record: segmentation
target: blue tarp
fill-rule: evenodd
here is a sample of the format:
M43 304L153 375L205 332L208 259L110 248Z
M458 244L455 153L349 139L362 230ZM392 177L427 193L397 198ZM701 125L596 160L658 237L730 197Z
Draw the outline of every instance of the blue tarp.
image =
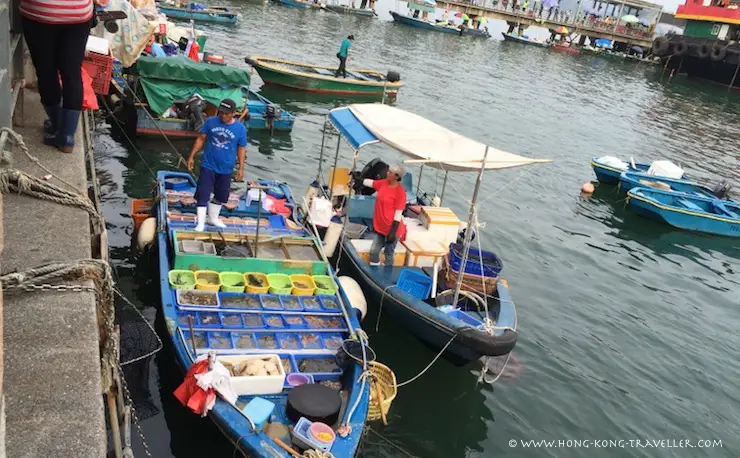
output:
M329 119L342 136L350 145L356 151L366 145L379 142L379 141L355 116L348 107L343 107L334 109L329 112Z

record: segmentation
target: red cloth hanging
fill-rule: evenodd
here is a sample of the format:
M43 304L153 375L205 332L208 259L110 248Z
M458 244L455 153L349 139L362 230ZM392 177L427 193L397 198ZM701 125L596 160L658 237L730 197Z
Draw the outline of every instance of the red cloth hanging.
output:
M215 400L215 391L212 387L206 391L197 385L197 381L194 375L209 372L209 362L207 358L192 365L188 371L183 382L174 392L175 397L185 406L189 408L196 414L203 414Z
M286 199L278 199L273 197L269 195L265 195L264 198L270 201L270 204L264 206L267 208L269 207L269 211L275 214L290 216L292 212L290 208L286 206Z
M93 80L85 69L86 68L82 67L81 71L83 87L83 99L82 110L98 110L99 108L96 95L93 88L92 84Z

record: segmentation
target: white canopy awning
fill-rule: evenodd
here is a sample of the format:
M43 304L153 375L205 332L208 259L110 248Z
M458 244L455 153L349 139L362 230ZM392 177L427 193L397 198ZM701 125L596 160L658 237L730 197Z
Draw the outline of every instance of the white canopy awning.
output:
M380 104L354 104L349 106L350 110L361 124L379 140L412 158L412 162L419 163L443 170L454 171L464 171L479 170L482 164L487 145L453 132L422 117L391 106ZM543 159L534 159L502 151L489 146L485 169L499 169L551 161Z

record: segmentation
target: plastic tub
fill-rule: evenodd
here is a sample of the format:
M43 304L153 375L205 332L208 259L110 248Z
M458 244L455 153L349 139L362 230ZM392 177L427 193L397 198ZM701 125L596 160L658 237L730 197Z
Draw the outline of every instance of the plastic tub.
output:
M321 338L323 343L323 347L329 350L337 350L341 348L345 337L338 333L322 333Z
M255 295L249 295L233 293L220 293L222 307L230 309L251 310L261 310L262 305L259 296Z
M328 312L339 313L341 312L341 306L336 296L320 296L319 298L322 308Z
M197 350L206 349L208 348L208 342L206 332L201 332L197 331L192 334L194 334L195 346ZM193 351L192 342L189 331L184 331L183 336L186 343L189 351Z
M322 349L322 341L317 333L304 333L299 333L299 339L303 348L306 349Z
M299 315L283 315L283 319L285 323L288 328L301 329L306 328L307 324L305 320Z
M316 286L315 295L332 295L336 294L336 288L334 282L330 276L322 275L314 275L312 278Z
M151 210L153 203L153 199L132 199L130 209L130 215L134 221L135 230L138 230L139 227L143 222L145 220L151 216Z
M206 291L219 291L221 285L220 280L219 273L215 271L210 271L203 270L195 272L196 285L196 289Z
M286 377L286 385L293 387L309 384L313 382L313 377L309 375L305 374L297 373L289 373Z
M219 302L217 293L209 291L195 290L176 290L176 296L178 305L183 306L210 307L219 307Z
M280 347L285 350L299 350L303 348L300 342L299 335L296 333L277 333L277 336Z
M243 274L244 280L246 287L246 291L251 294L263 294L267 293L270 288L270 284L268 278L265 274L256 272L248 272ZM257 285L262 283L262 286Z
M237 350L249 350L257 348L256 341L254 334L250 333L238 332L232 332L231 336L233 348Z
M217 328L221 326L220 319L218 313L214 311L215 312L197 312L195 322L198 327L210 327Z
M193 272L188 270L172 270L168 272L169 285L174 289L190 290L194 289L196 284L195 277Z
M208 338L209 348L213 350L229 350L233 349L233 345L230 333L228 332L208 332Z
M263 319L266 324L268 328L277 328L281 329L286 327L286 323L280 315L276 314L264 314Z
M319 422L313 422L308 429L309 437L313 440L326 446L330 448L336 438L335 432L327 425L323 423Z
M411 269L404 268L400 273L397 282L397 287L402 290L419 299L424 300L428 298L431 292L432 284L432 280L429 276Z
M278 296L274 295L260 295L261 300L263 309L268 311L273 310L278 311L283 309L282 304Z
M319 311L323 309L317 297L305 297L301 299L303 305L304 311Z
M309 373L314 374L314 378L318 381L319 379L316 374L337 375L342 373L342 369L337 364L334 357L330 355L295 355L294 358L297 368L300 373Z
M246 313L242 315L242 319L245 328L254 329L262 329L266 327L261 314L253 313Z
M219 315L220 321L222 326L226 328L240 328L244 326L241 314L237 313L221 312Z
M267 349L271 350L279 348L277 337L275 333L266 333L262 332L260 333L256 333L257 343L257 347L260 349Z
M284 309L287 311L304 311L303 306L300 301L298 297L294 296L281 296L280 299Z
M225 292L234 293L243 293L245 288L245 280L244 276L240 273L234 272L221 272L219 275L221 286L221 291Z
M290 279L293 285L292 294L298 296L313 296L316 289L316 286L311 276L300 274L295 274L290 276Z
M270 286L268 291L273 294L281 294L285 295L290 294L293 289L293 285L290 276L283 274L275 273L267 275L267 278Z

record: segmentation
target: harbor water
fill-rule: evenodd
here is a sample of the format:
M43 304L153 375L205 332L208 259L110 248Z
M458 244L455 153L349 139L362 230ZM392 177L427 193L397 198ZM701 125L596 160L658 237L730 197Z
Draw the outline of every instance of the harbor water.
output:
M478 384L476 371L439 360L417 381L400 389L389 416L389 425L373 424L362 450L362 457L731 457L740 455L740 397L738 393L740 333L740 248L735 240L681 232L631 214L617 188L598 184L592 197L580 196L581 184L594 178L589 162L591 156L612 155L643 161L666 158L682 165L690 175L712 184L722 177L740 187L740 99L723 88L661 76L660 68L570 55L499 41L506 24L491 20L492 40L461 38L391 23L387 11L397 4L380 0L377 8L382 17L373 20L324 12L224 1L241 9L242 19L235 27L200 25L209 34L206 50L226 56L228 62L244 68L245 55L277 57L333 66L341 38L355 34L352 67L399 71L405 84L395 105L505 151L554 160L550 164L485 173L480 207L482 245L500 255L517 306L519 340L509 367L495 385ZM156 170L178 168L177 156L163 139L134 139L134 146L111 123L101 122L96 141L97 168L118 283L149 321L156 324L159 301L155 271L144 261L136 262L130 244L129 198L148 197ZM150 360L125 368L149 449L154 457L233 456L234 448L208 419L200 419L178 404L172 393L183 377L167 347ZM298 116L291 135L249 134L247 176L285 180L300 196L317 171L323 119L327 111L350 101L264 87L261 93ZM401 382L419 373L436 355L386 317L373 314L363 323L380 360L392 367ZM130 309L123 309L123 353L131 355L153 343L153 337ZM465 216L475 177L470 174L451 174L444 202ZM400 160L388 149L373 147L360 155L361 164L376 156ZM441 191L442 177L426 168L422 188ZM551 447L524 447L527 440L555 440ZM177 142L178 153L186 156L192 144ZM340 161L348 167L352 157L344 147ZM139 439L134 437L136 455L145 456ZM262 83L255 73L251 87L259 89Z

